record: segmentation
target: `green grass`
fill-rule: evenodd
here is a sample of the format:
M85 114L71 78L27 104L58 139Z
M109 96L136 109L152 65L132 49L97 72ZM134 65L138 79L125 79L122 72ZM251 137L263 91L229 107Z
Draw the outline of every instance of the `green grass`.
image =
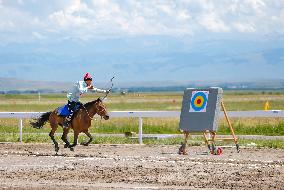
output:
M180 110L183 93L133 93L125 95L112 94L108 97L108 101L106 103L109 111L116 110ZM40 103L38 100L38 96L34 94L31 95L27 94L21 95L0 95L0 111L48 111L53 109L66 103L66 94L42 94ZM224 93L223 99L227 110L263 110L265 101L268 100L270 104L270 109L284 109L284 92L274 92L270 94L268 93L262 94L262 91L242 92L232 92ZM99 94L87 94L80 100L83 102L87 102L95 99L99 97Z
M263 119L259 118L257 119L254 118L250 119L233 119L232 122L236 135L256 135L279 136L284 135L284 121L280 119L267 118ZM134 132L138 133L138 118L114 118L106 121L99 119L93 121L89 131L92 133L97 133L120 134L126 132ZM143 118L143 134L176 134L180 133L179 128L179 118ZM19 133L18 123L18 119L0 119L0 133ZM29 121L31 120L26 119L22 121L24 125L23 132L26 133L46 133L50 132L50 127L48 123L41 129L35 129L29 126ZM230 131L226 122L222 119L219 125L218 134L230 134ZM62 128L60 126L57 132L62 132Z
M249 126L251 125L245 125L243 122L239 121L235 123L234 122L233 126L235 133L241 135L257 135L276 136L283 136L284 134L284 121L279 121L279 123L272 124L266 123L259 123ZM220 126L218 130L218 134L230 134L230 131L226 124L224 124Z
M259 101L255 100L253 101L246 101L248 102L239 101L229 102L225 102L225 106L227 111L241 111L258 110L262 110L264 109L264 105L265 101ZM280 101L269 101L270 105L270 108L275 110L279 110L284 109L284 104L283 100L278 100Z
M179 93L132 93L125 95L115 94L111 94L105 103L109 111L118 110L180 110L183 93ZM265 101L269 101L270 105L270 109L284 109L284 91L225 91L223 98L227 110L262 110L264 106ZM53 110L57 107L66 103L66 94L43 94L39 103L37 94L24 94L22 95L0 95L0 111L48 111ZM273 136L284 135L284 119L262 118L231 119L233 126L237 135L268 135ZM112 118L107 121L98 119L92 122L92 126L89 130L93 133L122 133L130 131L138 133L138 118ZM176 134L181 132L178 130L179 118L169 119L171 118L143 118L143 134ZM1 136L0 141L10 141L14 142L18 141L18 120L14 119L0 119L0 130ZM29 127L29 120L24 120L24 124L23 133L33 133L23 137L25 142L50 142L49 136L37 135L37 133L48 133L50 130L49 124L40 130ZM100 137L95 140L95 143L137 143L137 140L124 138L106 137ZM153 140L145 139L144 144L148 143L152 144L159 143L179 144L181 139ZM220 120L218 134L231 134L224 120ZM269 141L265 142L261 141L264 147L279 147L283 146L280 141ZM87 102L98 98L99 94L86 94L80 101ZM63 132L59 126L58 132Z
M39 112L53 110L58 107L62 105L63 104L51 104L47 105L41 104L16 104L11 103L13 104L0 104L1 110L1 111L6 112Z

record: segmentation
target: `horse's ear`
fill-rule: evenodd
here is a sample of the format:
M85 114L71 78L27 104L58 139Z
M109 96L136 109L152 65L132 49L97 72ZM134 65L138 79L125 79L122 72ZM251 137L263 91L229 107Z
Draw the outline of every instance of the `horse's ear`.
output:
M100 98L97 99L98 102L102 102L102 99Z

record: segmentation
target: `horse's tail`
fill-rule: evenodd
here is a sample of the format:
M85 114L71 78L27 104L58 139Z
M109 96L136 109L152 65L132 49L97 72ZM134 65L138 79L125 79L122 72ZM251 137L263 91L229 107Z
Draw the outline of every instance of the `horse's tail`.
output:
M39 117L40 118L34 119L34 120L30 122L30 125L34 128L35 128L39 129L43 127L45 123L49 120L49 117L52 112L47 112L43 114Z

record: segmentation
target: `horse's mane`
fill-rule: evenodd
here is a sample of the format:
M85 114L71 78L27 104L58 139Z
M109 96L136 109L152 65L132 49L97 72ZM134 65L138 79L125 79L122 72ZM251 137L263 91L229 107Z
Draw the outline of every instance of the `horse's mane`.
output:
M84 105L87 109L94 104L99 101L100 101L102 100L98 99L90 102L85 103Z

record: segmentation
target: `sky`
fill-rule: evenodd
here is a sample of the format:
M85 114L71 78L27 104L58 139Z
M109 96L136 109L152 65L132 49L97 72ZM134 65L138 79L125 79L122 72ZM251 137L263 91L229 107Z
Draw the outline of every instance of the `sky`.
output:
M57 81L72 81L82 79L84 73L88 72L92 74L95 81L106 81L114 75L121 82L149 82L153 81L162 83L173 82L204 81L247 81L263 79L284 79L284 0L136 0L10 0L0 0L0 77L8 78L12 77L28 80Z

